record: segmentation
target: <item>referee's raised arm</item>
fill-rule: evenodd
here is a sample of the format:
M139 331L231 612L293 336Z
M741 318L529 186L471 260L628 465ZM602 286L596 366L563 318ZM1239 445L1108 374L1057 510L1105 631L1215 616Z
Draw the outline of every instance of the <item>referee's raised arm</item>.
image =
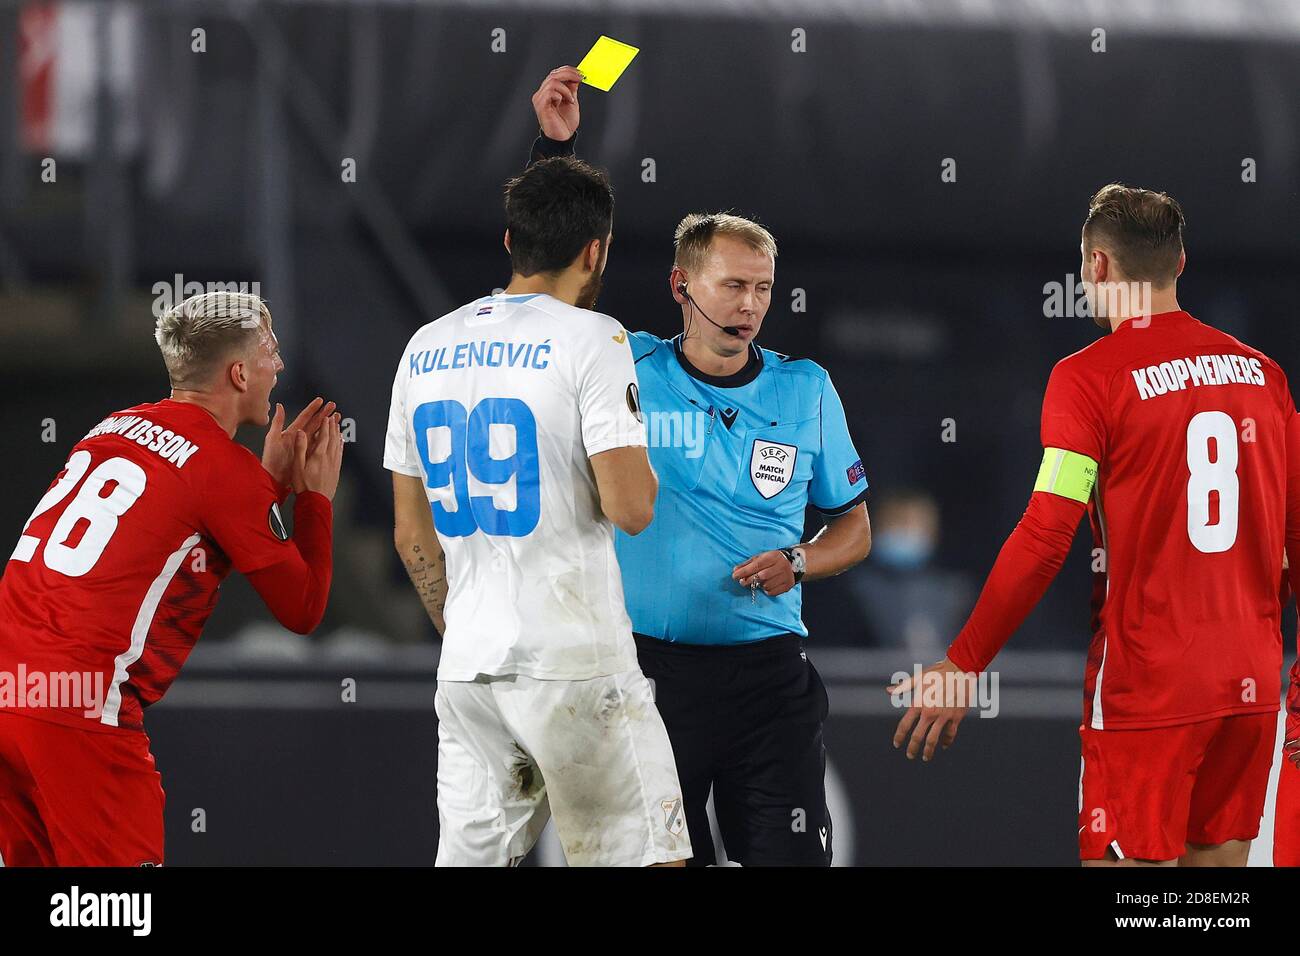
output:
M544 80L532 97L532 105L538 121L540 133L531 149L529 164L557 156L573 155L580 118L578 92L583 76L575 67L566 65L551 71Z

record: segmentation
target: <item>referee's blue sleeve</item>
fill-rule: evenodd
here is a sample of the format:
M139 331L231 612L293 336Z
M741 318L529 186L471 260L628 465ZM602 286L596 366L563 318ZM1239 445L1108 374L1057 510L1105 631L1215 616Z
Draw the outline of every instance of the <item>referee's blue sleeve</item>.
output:
M842 403L830 379L827 375L823 381L821 403L821 449L815 463L810 490L810 503L825 515L833 517L850 511L864 500L868 485L861 459L851 439Z

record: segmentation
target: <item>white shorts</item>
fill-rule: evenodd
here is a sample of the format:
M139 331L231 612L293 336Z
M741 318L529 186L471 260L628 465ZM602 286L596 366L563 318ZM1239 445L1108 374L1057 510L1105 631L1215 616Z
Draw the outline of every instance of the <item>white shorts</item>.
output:
M437 787L440 834L436 866L505 866L519 863L533 846L551 815L570 866L638 866L689 859L691 851L673 752L648 682L638 669L583 681L539 680L524 676L485 678L470 682L439 681L435 702L439 725Z

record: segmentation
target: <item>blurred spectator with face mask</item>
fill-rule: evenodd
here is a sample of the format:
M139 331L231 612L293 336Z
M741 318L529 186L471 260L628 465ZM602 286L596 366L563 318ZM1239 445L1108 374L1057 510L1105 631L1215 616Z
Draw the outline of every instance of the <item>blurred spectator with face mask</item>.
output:
M975 595L970 580L962 573L940 569L931 564L941 536L939 508L932 496L917 490L899 490L872 508L873 546L869 559L859 569L839 579L865 635L855 628L846 633L843 627L821 632L825 635L835 634L839 643L880 647L905 647L919 659L940 658L965 620Z

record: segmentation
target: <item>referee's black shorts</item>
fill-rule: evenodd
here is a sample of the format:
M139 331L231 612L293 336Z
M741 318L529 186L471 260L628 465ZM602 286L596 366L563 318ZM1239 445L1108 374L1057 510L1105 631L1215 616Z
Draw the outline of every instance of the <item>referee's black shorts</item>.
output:
M832 858L832 830L825 795L825 752L821 728L828 712L828 697L820 677L805 654L800 636L788 634L748 644L720 646L671 643L636 634L640 667L651 685L674 750L694 856L688 865L708 865L716 862L706 805L711 787L726 858L746 866L769 865L829 866Z

